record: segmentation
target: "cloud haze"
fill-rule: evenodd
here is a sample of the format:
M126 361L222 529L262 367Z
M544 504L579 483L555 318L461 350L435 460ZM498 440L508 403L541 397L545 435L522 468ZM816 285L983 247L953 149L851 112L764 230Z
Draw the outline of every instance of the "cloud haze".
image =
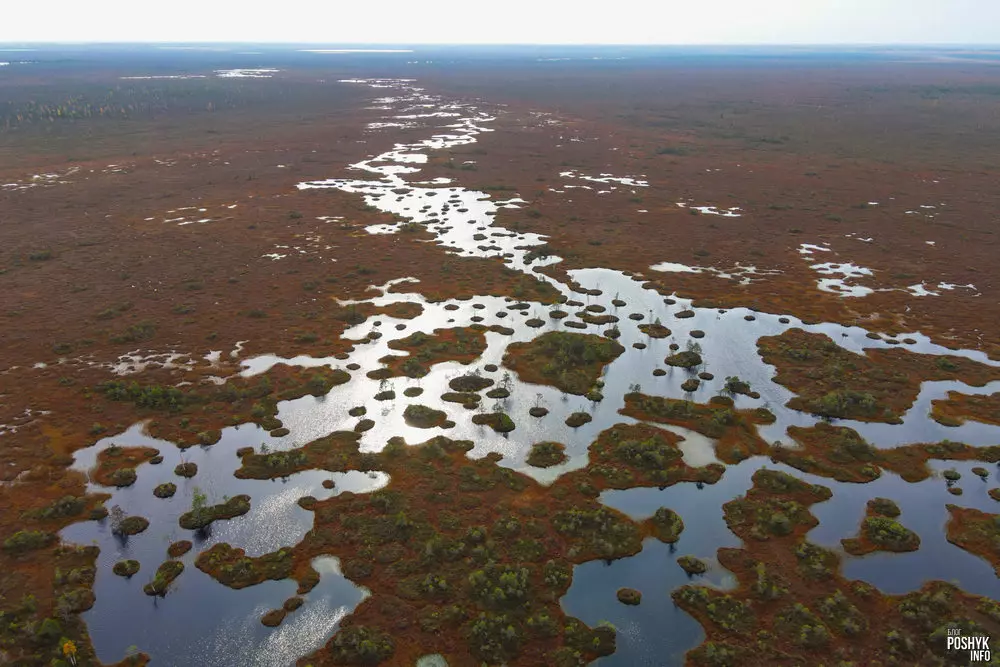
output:
M619 0L599 4L565 0L511 0L490 4L451 0L378 0L371 2L296 0L268 4L228 0L175 0L157 4L107 0L85 3L78 0L50 0L44 3L7 2L0 28L0 41L280 42L416 44L423 43L509 44L520 43L708 44L952 43L1000 44L1000 0Z

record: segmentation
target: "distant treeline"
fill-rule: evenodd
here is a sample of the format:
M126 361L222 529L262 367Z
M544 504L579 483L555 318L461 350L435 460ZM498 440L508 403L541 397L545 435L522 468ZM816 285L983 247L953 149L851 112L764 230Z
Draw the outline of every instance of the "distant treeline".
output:
M312 97L329 97L331 90L307 92L295 83L255 80L251 83L229 79L208 79L128 81L110 88L105 85L82 86L74 83L72 92L59 84L42 87L6 87L0 95L0 130L9 130L26 125L95 119L146 119L170 112L204 112L266 105L289 106L291 98L300 97L305 93Z

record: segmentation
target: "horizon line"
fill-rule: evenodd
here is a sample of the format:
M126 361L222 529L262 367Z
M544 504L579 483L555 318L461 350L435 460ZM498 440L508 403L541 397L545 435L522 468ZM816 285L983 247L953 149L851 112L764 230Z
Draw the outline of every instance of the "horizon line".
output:
M114 45L152 46L165 45L238 45L300 46L445 47L612 47L626 48L749 47L809 48L814 47L917 47L928 48L955 47L1000 49L1000 43L958 42L713 42L657 43L583 42L387 42L323 41L243 40L195 41L179 40L59 40L52 41L38 40L0 40L0 46L17 45L52 46L91 46Z

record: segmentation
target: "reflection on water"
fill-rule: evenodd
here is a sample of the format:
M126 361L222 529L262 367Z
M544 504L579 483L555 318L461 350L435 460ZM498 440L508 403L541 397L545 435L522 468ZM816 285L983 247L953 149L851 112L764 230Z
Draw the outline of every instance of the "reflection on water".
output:
M647 537L640 553L632 557L611 562L593 561L575 567L573 585L561 603L565 611L592 626L609 622L618 630L616 653L596 661L602 665L682 665L684 653L704 639L704 633L699 623L675 605L669 596L670 590L691 581L674 560L685 551L674 551L671 546ZM642 603L636 606L624 605L617 600L616 591L623 587L634 588L642 593Z
M674 588L693 581L730 589L735 583L731 574L714 563L718 547L738 547L741 541L728 530L722 518L721 505L750 486L750 476L756 466L742 465L728 469L722 481L699 488L693 484L681 484L662 490L648 488L604 492L600 498L603 503L627 514L637 520L648 518L661 506L672 508L682 517L685 527L676 543L669 545L647 537L639 554L613 562L595 561L575 566L572 586L561 601L565 611L591 625L604 621L612 623L619 630L616 653L597 661L603 665L681 665L685 652L702 641L704 634L699 623L673 604L669 594ZM690 578L675 561L680 555L696 555L711 566L704 576ZM621 587L635 588L643 594L641 605L628 607L617 600L616 591Z
M669 592L691 580L724 589L736 586L735 578L717 563L715 555L719 547L740 547L740 540L725 526L722 505L746 492L752 486L751 475L762 466L759 458L728 467L720 482L700 488L686 483L664 489L637 489L606 491L600 501L638 520L648 518L661 506L676 510L686 525L678 540L672 547L649 537L638 555L607 564L599 561L575 566L572 586L562 600L564 611L592 625L606 620L619 629L617 653L597 661L602 665L682 665L684 653L702 641L704 635L699 624L672 603ZM993 512L997 503L986 494L991 485L970 472L977 462L931 462L933 470L955 469L961 473L962 497L950 496L944 479L936 475L918 483L908 483L890 472L867 484L846 484L804 473L780 464L767 464L768 468L782 470L807 481L832 488L833 497L810 508L821 523L807 534L807 539L840 554L845 578L865 580L890 595L911 592L930 580L946 580L973 594L1000 599L1000 582L987 562L947 542L944 530L947 502ZM843 553L839 540L856 536L869 499L886 496L896 501L902 512L898 520L921 537L921 547L915 552L895 554L877 552L860 558ZM710 564L707 574L690 578L675 562L680 555L694 555ZM615 592L624 586L642 591L642 604L633 607L619 603Z
M361 405L376 425L360 437L362 451L379 451L393 435L414 443L439 434L474 441L473 458L500 451L506 465L546 483L587 463L587 447L604 428L633 420L617 414L629 390L702 402L721 392L727 375L748 380L761 398L735 397L737 408L765 406L776 414L777 423L761 429L766 440L786 442L789 425L812 426L816 418L783 407L793 394L771 381L775 371L757 356L756 340L794 327L825 334L850 351L890 346L886 341L867 339L865 329L831 324L804 325L797 318L750 311L692 308L690 300L642 288L641 277L601 268L570 271L571 278L588 292L582 294L534 269L561 259L528 260L530 249L545 242L542 236L503 229L493 223L498 210L525 202L508 192L502 201L454 185L449 179L418 180L427 152L475 142L494 116L468 103L451 103L401 79L345 81L389 89L398 94L378 101L393 120L442 119L441 132L352 166L367 177L301 183L299 189L333 188L362 195L366 203L403 220L424 224L440 245L465 256L500 257L512 268L548 282L575 305L557 306L573 315L587 305L601 305L615 317L625 353L607 367L600 403L509 377L511 397L484 401L478 410L507 412L518 427L505 436L471 422L476 411L439 400L452 378L476 370L501 382L506 373L501 364L506 345L565 327L565 320L549 317L551 306L535 303L516 309L514 299L487 296L429 304L413 282L412 293L388 294L389 286L410 284L405 277L383 287L369 303L417 302L424 310L413 321L379 316L346 331L344 336L361 341L348 359L261 356L243 361L243 375L262 373L278 362L306 366L359 364L350 382L319 398L308 396L279 404L279 417L291 433L278 439L252 424L225 429L218 445L188 450L183 456L200 467L194 480L179 479L172 472L182 455L172 444L144 436L139 425L78 453L76 467L87 470L108 443L156 446L165 457L161 466L141 465L135 486L114 491L109 504L151 519L150 529L121 543L106 526L88 521L62 531L67 541L100 545L95 607L84 615L101 659L113 662L133 643L164 664L261 665L286 664L321 645L367 593L342 577L335 558L315 561L322 582L277 630L263 627L259 617L295 593L294 581L270 582L235 592L218 584L192 566L197 553L223 540L257 555L297 543L312 524L312 515L296 505L304 494L323 499L344 491L367 492L388 484L386 474L303 472L275 482L234 479L239 446L292 448L358 423L347 411ZM960 463L966 495L952 498L939 478L909 485L890 473L868 485L847 485L801 473L758 457L728 468L718 484L606 492L601 501L641 520L663 505L679 512L687 527L675 546L648 539L639 555L611 563L594 562L578 565L563 608L591 625L606 620L619 628L618 652L601 664L680 664L684 653L702 640L700 625L670 602L670 591L689 580L674 558L688 553L713 564L718 547L740 545L722 519L722 504L748 490L752 473L764 463L833 489L833 498L812 508L822 523L809 534L816 543L839 549L839 539L855 535L867 499L879 495L896 499L903 511L901 521L922 536L922 548L913 554L844 557L846 576L867 579L892 594L912 590L929 578L956 579L967 591L1000 597L1000 587L987 564L944 541L945 502L992 509L983 484ZM474 364L441 363L420 379L389 379L396 400L374 401L380 383L365 377L385 354L405 354L387 347L391 336L366 341L370 331L389 332L402 323L408 332L472 324L511 327L513 335L486 332L487 350ZM1000 382L976 389L957 382L927 383L899 426L842 421L878 447L951 438L975 445L996 444L1000 428L971 422L957 428L945 428L927 418L931 401L954 389L973 394L997 392ZM197 487L207 491L211 504L244 492L252 497L249 514L213 525L182 560L187 567L165 599L150 599L141 592L173 541L193 537L176 524ZM680 389L689 372L668 366L660 377L652 376L673 345L696 346L707 361L701 369L715 375L692 393ZM445 410L455 426L448 430L411 428L403 419L403 409L414 402ZM523 463L531 445L544 439L564 442L569 461L545 471ZM711 440L681 428L665 427L684 438L680 446L687 464L699 467L715 460ZM980 351L948 351L914 332L905 348L925 354L955 354L993 365ZM111 565L124 557L141 561L142 571L130 581L112 575ZM643 604L631 608L616 602L615 591L626 585L644 592ZM724 587L733 585L732 577L715 563L700 581ZM652 339L636 325L659 320L673 331L668 339ZM169 500L154 499L151 488L164 481L176 482L179 492ZM644 181L602 174L598 180L628 187L647 187ZM577 410L589 413L594 421L574 429L563 422ZM425 390L420 398L406 399L401 391L415 385ZM423 656L420 666L446 665L440 656ZM668 262L654 267L662 271L695 270ZM540 420L527 413L536 404L550 409ZM376 225L369 233L396 233L396 225ZM532 317L545 321L537 330L524 325ZM753 279L752 267L741 267L740 279ZM680 310L694 310L690 320L673 317ZM613 325L585 327L588 333L601 333ZM337 482L333 491L321 487L326 478ZM706 331L705 338L693 339L693 330Z
M235 453L238 448L267 441L266 433L253 425L224 429L219 444L180 451L170 443L145 435L138 424L125 432L77 453L75 467L83 471L94 465L97 452L111 444L157 447L165 459L159 466L144 464L137 469L137 481L132 487L110 490L92 484L89 490L113 493L106 506L120 505L127 515L141 515L151 520L148 530L124 540L111 534L108 521L76 523L61 532L66 541L83 544L95 543L100 547L94 591L97 599L94 608L83 615L100 658L108 663L120 659L130 645L136 645L165 664L259 665L290 664L308 648L322 645L338 621L366 595L342 576L333 558L316 563L323 579L306 597L305 605L287 617L282 627L272 630L259 623L262 615L296 593L295 581L268 582L237 591L217 583L194 566L196 554L222 541L244 549L252 557L297 544L312 526L313 514L297 506L298 499L308 494L322 500L346 491L367 492L386 486L390 478L383 473L305 471L279 481L240 480L232 475L240 463ZM179 516L189 509L195 488L207 494L209 505L243 493L251 497L251 511L241 517L214 522L206 531L187 531L178 525ZM165 559L170 543L186 539L193 541L196 547L180 559L186 568L163 599L147 597L142 589ZM111 573L113 563L125 559L139 560L141 571L128 581ZM176 476L172 470L182 459L199 465L196 477L187 479ZM174 482L179 489L171 499L157 499L151 491L162 482ZM322 487L323 480L334 480L332 491ZM268 662L266 656L283 656L279 662Z

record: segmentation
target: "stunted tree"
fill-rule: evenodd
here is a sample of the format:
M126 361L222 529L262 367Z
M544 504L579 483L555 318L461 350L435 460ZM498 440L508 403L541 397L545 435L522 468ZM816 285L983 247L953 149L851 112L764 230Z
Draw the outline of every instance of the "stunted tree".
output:
M203 513L207 504L207 495L198 487L194 487L192 494L192 499L191 512L197 522L201 521Z
M123 523L126 517L125 511L118 505L114 505L109 512L109 517L112 534L117 535L123 535Z

